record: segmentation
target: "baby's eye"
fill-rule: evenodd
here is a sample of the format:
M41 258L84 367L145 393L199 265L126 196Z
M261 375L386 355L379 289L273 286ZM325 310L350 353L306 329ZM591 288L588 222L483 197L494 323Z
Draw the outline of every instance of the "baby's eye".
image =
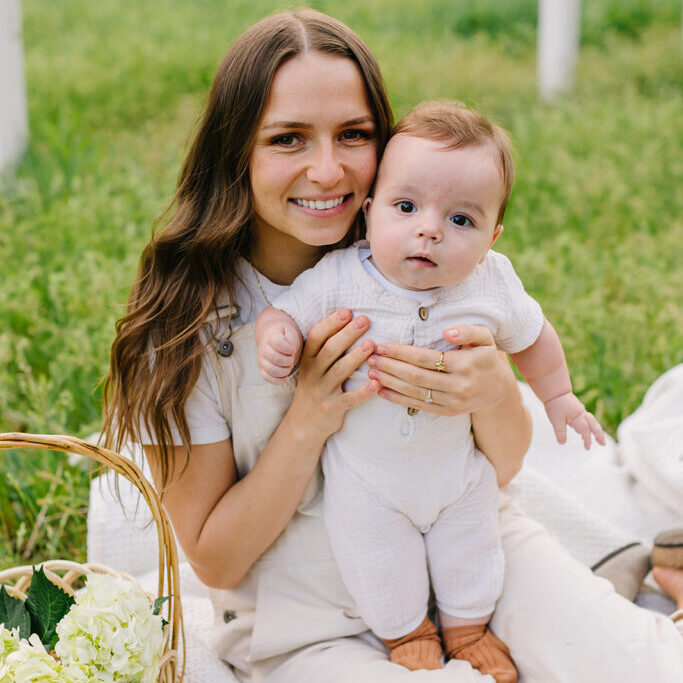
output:
M416 207L412 201L405 200L398 203L397 206L400 212L405 213L412 213L416 211Z
M450 217L450 221L455 224L461 227L464 227L473 225L472 221L466 216L462 214L456 214Z

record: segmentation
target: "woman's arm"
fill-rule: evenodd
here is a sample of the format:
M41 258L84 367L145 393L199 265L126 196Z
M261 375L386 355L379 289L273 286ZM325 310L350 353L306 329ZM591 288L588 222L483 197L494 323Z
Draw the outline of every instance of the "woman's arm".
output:
M252 470L238 482L230 441L193 446L186 469L174 478L166 490L163 501L181 545L198 576L205 584L218 588L231 588L237 586L252 565L283 531L294 513L314 472L325 440L340 428L347 410L364 402L380 387L374 380L351 392L343 392L341 387L345 379L367 359L374 347L367 340L343 357L344 352L368 329L369 321L363 316L352 321L348 310L330 316L313 328L303 350L298 384L291 406ZM160 482L160 470L154 447L145 447L155 481ZM175 448L177 463L183 462L183 449Z
M520 468L531 439L531 420L521 400L514 375L504 355L497 350L490 331L484 327L464 324L444 331L444 338L449 342L462 348L444 353L445 371L435 369L442 354L435 350L396 344L382 344L368 360L371 369L369 376L382 384L379 395L391 402L442 415L455 415L471 412L475 441L496 469L499 485L505 485ZM428 389L433 402L425 403Z

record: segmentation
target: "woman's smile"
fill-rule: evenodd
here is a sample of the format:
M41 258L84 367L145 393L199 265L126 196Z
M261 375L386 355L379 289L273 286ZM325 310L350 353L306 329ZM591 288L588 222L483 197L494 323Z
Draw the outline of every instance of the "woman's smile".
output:
M347 194L328 199L311 199L295 198L291 200L296 206L300 208L307 214L322 217L330 217L337 216L344 212L349 206L353 194Z

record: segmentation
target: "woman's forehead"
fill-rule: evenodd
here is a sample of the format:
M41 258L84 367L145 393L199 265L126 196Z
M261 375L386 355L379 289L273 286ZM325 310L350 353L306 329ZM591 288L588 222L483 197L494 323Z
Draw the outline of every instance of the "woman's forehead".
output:
M363 79L357 64L348 58L317 52L310 52L288 60L282 64L274 76L261 127L267 127L283 123L299 123L312 125L319 120L351 121L372 116Z

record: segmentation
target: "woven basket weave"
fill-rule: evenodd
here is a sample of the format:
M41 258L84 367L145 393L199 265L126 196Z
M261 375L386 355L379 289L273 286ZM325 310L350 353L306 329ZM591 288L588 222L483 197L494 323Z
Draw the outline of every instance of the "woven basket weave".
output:
M159 663L158 683L181 683L184 673L185 651L182 613L179 591L178 561L176 544L168 519L155 490L135 464L130 460L113 451L90 444L74 437L58 435L39 435L19 433L0 434L0 450L19 448L50 450L83 455L108 467L127 479L138 488L151 512L156 525L159 542L159 577L157 597L172 595L162 609L168 622L164 634L164 650ZM91 573L104 573L122 577L137 583L131 576L102 565L90 563L81 564L67 560L56 559L41 563L46 576L72 596L75 583L82 577ZM0 581L11 595L24 599L33 573L33 567L29 565L0 571ZM178 643L180 639L182 650L182 670L178 671Z

